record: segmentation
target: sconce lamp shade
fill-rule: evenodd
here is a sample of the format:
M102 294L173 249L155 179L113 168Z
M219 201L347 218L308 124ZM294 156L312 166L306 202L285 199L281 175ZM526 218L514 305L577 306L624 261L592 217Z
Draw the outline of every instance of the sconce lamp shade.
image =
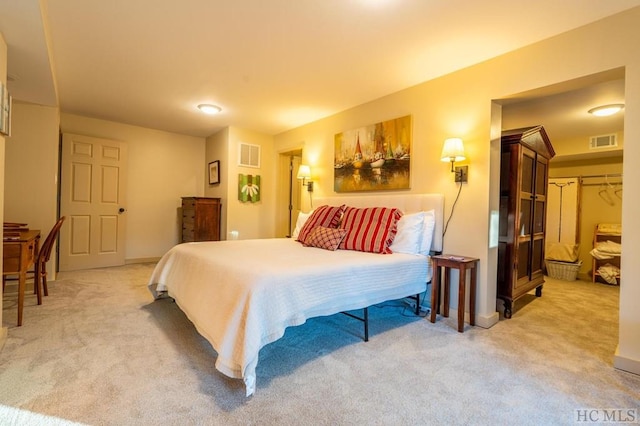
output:
M455 162L465 160L465 156L463 143L462 139L458 138L450 138L445 140L442 151L441 157L441 161L446 162Z
M310 167L307 165L302 165L301 163L298 170L297 179L303 179L301 180L310 179L310 176L311 178Z

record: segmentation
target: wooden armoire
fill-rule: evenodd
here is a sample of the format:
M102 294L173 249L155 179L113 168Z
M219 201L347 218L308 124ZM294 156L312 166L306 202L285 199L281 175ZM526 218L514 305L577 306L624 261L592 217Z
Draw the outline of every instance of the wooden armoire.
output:
M549 160L556 154L542 125L504 131L501 137L501 165L497 288L497 297L504 301L504 318L511 318L514 301L536 288L536 296L541 297L544 280L543 272L545 240L548 170Z

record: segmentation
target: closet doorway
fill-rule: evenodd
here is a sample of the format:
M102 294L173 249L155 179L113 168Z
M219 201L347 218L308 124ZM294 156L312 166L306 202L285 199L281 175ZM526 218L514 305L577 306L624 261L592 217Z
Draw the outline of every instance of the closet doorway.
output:
M592 281L593 258L590 253L593 248L595 227L599 223L620 224L622 215L622 188L624 133L624 111L609 117L598 117L588 113L589 109L603 104L624 103L624 68L619 68L519 94L499 102L502 106L502 130L543 124L556 153L549 163L549 182L547 196L546 235L547 247L552 243L578 244L578 258L582 262L578 274L578 279ZM606 139L614 142L605 144L599 142Z

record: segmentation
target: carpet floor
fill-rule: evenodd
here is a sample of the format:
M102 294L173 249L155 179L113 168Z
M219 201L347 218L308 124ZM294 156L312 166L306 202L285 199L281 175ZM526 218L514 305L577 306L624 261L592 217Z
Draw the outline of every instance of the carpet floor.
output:
M3 326L8 328L8 339L0 354L0 424L183 425L343 425L347 424L394 425L576 424L586 412L601 419L605 409L640 410L640 376L613 369L612 360L617 345L619 287L580 281L571 282L547 279L541 299L529 295L516 303L513 316L488 329L466 325L464 333L456 332L456 319L439 317L435 324L414 315L403 301L388 302L370 309L370 342L362 342L362 324L343 315L315 318L300 326L287 329L283 338L261 349L257 372L257 394L246 399L243 382L225 377L214 368L216 353L170 298L154 301L146 286L154 264L138 264L121 267L62 273L50 285L49 295L39 307L33 295L26 296L23 327L16 327L16 286L9 284L3 298Z

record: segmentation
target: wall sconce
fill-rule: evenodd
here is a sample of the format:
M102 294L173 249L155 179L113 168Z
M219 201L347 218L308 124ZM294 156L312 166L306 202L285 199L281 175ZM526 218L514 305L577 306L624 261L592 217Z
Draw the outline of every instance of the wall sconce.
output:
M454 167L454 163L458 161L462 161L466 159L464 151L463 141L459 138L447 138L444 143L441 156L441 161L446 162L451 162L451 172L455 172L455 182L468 182L468 166Z
M307 191L309 192L313 192L313 181L310 180L307 182L304 181L311 178L310 166L301 164L299 167L297 175L297 179L301 179L302 181L302 185L307 187Z

